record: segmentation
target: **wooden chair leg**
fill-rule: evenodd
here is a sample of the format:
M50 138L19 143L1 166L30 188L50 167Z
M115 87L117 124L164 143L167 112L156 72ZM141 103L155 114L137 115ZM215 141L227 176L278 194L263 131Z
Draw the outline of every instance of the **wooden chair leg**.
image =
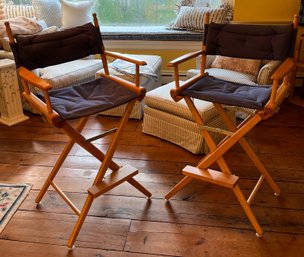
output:
M115 151L116 151L121 134L126 125L129 118L131 112L135 104L136 100L134 100L128 103L126 110L122 118L106 153L100 168L96 176L92 186L88 191L89 191L86 201L84 205L70 237L67 246L70 248L72 248L79 233L86 217L92 204L94 199L120 184L125 181L129 182L132 185L139 190L149 198L152 194L140 184L132 178L139 172L133 171L131 167L129 173L127 168L125 169L127 174L126 176L119 177L117 173L124 170L122 167L118 167L118 169L114 170L112 174L114 174L106 183L102 183L105 177L106 172L113 162L112 159Z
M68 248L72 249L74 246L75 241L79 233L87 215L93 202L94 198L93 196L89 194L87 197L80 214L74 227L67 244Z
M35 200L36 203L39 204L52 182L56 176L66 158L67 157L75 142L72 138L70 138L61 154L60 155L57 161L49 175L44 184L38 195ZM86 118L82 118L78 123L75 129L76 131L80 133L83 129L88 120L89 117L84 117Z
M248 156L263 176L270 186L276 195L280 195L280 189L269 174L268 172L262 163L245 138L244 137L239 140L240 144ZM224 121L228 129L233 132L237 131L237 127L234 124L229 116L221 105L219 104L214 103L214 105L220 114Z
M260 117L257 117L252 120L248 126L244 126L240 132L234 134L229 138L228 138L218 146L216 144L210 135L208 131L203 129L202 132L204 138L211 152L201 160L197 166L197 169L193 169L192 173L188 171L182 172L190 175L184 177L165 197L167 200L171 197L191 181L192 178L196 178L200 179L220 185L231 188L237 199L244 210L249 220L256 231L257 236L262 236L263 231L238 185L236 184L238 179L234 177L227 164L223 157L224 152L225 153L247 133L255 124L259 122ZM202 125L203 121L197 110L194 105L190 98L186 97L185 96L185 100L195 120L198 125ZM208 167L216 161L220 168L221 172L213 171L208 171ZM222 173L226 174L226 176L219 175ZM211 181L214 179L219 181Z
M189 176L186 176L176 185L165 195L165 199L168 200L179 191L191 181L193 179Z

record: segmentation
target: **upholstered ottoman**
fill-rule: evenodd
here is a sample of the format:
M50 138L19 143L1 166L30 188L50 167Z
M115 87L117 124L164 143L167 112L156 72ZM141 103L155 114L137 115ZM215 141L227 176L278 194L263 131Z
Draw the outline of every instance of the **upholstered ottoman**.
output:
M141 55L125 54L128 56L140 59L146 61L147 65L144 67L150 72L146 74L144 70L140 72L140 85L145 88L148 92L152 90L161 86L161 72L162 60L160 56L154 55ZM110 73L114 75L118 76L133 82L134 78L133 74L126 72L122 67L116 66L112 66L110 62L109 69ZM137 119L142 119L143 113L144 100L136 103L131 113L130 118ZM126 105L123 105L106 111L101 113L102 115L117 116L122 116L126 108ZM102 68L101 70L96 73L96 76L100 76L100 74L104 72ZM152 71L153 75L150 74ZM134 66L136 65L130 64Z
M203 154L209 151L199 127L194 121L190 112L184 100L176 102L170 97L170 89L175 88L175 83L173 82L153 90L147 93L145 99L143 126L143 132L163 139L178 145L186 149L195 154ZM199 100L195 100L194 102L203 118L205 125L222 129L226 129L224 122L222 121L212 103ZM216 142L219 142L224 137L221 134L212 132L211 134ZM235 120L235 108L231 107L228 112L231 117ZM182 81L179 83L182 85Z

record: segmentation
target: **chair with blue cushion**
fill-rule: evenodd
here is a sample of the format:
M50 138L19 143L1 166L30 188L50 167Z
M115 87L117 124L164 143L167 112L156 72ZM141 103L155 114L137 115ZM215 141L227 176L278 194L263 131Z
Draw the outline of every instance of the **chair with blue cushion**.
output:
M43 35L25 36L13 35L8 22L5 24L16 63L18 74L24 88L23 96L36 111L42 114L49 123L63 130L70 138L35 201L39 204L49 187L53 187L79 217L68 242L68 247L73 247L75 241L94 199L126 181L142 192L145 196L150 197L151 193L133 178L139 171L130 165L122 166L112 160L123 130L126 125L133 107L137 100L142 100L145 95L145 89L139 86L139 65L145 65L144 61L105 51L100 32L96 15L94 15L94 25L90 23L77 27ZM88 194L82 210L78 209L54 181L55 177L74 144L78 144L99 160L101 165L91 186L88 190ZM78 85L52 90L52 86L46 81L36 76L31 70L48 66L67 62L82 58L89 55L100 55L105 72L102 76L91 81ZM91 115L122 105L127 103L127 108L116 128L111 129L91 138L85 138L81 133ZM134 64L136 72L134 83L128 81L110 74L107 64L107 56L123 59ZM106 153L99 150L92 142L97 139L113 133L114 135ZM38 88L44 93L33 94L30 90L29 84ZM73 126L70 121L79 120L77 124ZM106 176L109 168L112 172Z
M262 121L272 117L279 109L280 104L292 90L291 78L295 68L294 55L295 42L298 24L296 15L293 23L281 25L229 24L208 24L207 18L202 50L178 58L170 62L169 66L174 67L175 73L175 88L171 90L171 96L176 101L184 99L196 122L201 127L203 136L209 147L210 151L196 166L186 166L183 170L184 178L166 194L165 198L169 199L193 179L201 180L231 189L240 203L256 232L257 236L262 236L263 231L250 206L263 181L267 181L276 196L280 194L280 190L245 138L246 134ZM236 83L211 76L205 71L207 55L223 56L227 57L258 60L279 60L283 62L272 75L272 85L251 85ZM239 177L230 170L224 155L238 142L261 174L261 175L247 200L238 185ZM226 136L217 146L209 132L215 132L214 128L207 127L192 101L196 99L212 102L229 130L218 130ZM189 79L180 85L178 79L178 65L201 55L202 60L199 74ZM225 106L236 106L242 108L248 108L256 110L242 122L237 127L225 111ZM210 169L216 164L219 170Z

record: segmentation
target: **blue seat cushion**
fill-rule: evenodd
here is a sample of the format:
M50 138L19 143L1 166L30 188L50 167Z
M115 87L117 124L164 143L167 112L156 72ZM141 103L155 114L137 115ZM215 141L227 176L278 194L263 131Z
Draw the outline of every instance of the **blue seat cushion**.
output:
M138 95L115 82L102 77L80 85L57 89L49 92L50 100L54 110L59 113L62 119L65 120L77 119L83 117L101 112L123 104L135 99ZM38 93L37 97L44 101L45 101L43 93Z
M271 86L255 86L236 83L230 82L223 80L210 76L206 76L182 92L181 96L182 95L191 97L211 102L219 103L227 105L250 108L255 109L262 109L269 99L271 92Z

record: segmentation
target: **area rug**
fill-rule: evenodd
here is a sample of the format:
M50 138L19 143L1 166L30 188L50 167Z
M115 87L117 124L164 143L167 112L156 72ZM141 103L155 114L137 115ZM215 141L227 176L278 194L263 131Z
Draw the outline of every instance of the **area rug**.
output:
M31 189L31 185L29 184L4 184L0 183L0 234L5 227L22 202L26 197Z

